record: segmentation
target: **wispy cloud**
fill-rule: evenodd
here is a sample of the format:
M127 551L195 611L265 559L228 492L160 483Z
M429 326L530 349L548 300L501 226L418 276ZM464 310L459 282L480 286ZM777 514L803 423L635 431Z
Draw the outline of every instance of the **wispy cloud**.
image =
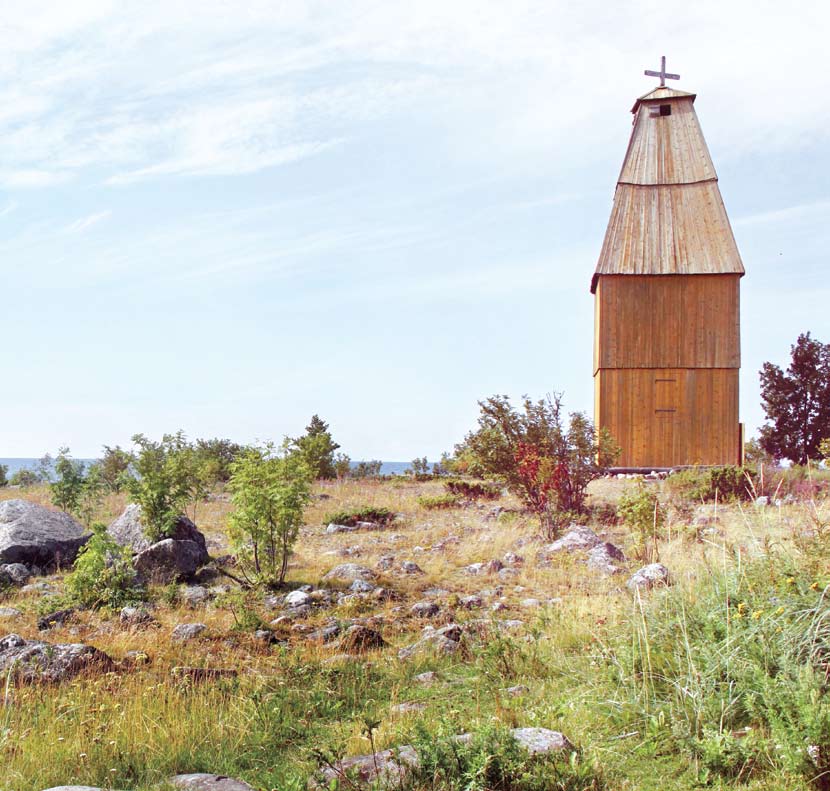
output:
M78 219L68 225L64 229L66 233L75 234L85 232L95 225L105 220L111 216L112 210L105 210Z
M771 210L736 218L732 224L736 226L745 226L758 225L781 222L788 222L816 215L825 220L830 212L830 200L821 200L815 202Z

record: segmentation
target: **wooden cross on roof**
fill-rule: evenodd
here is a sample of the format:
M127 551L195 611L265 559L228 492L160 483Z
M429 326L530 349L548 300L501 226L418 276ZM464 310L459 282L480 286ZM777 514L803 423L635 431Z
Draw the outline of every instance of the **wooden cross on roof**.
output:
M660 86L664 88L666 79L679 80L681 75L666 73L666 56L661 56L661 67L660 71L646 70L644 72L645 76L660 77Z

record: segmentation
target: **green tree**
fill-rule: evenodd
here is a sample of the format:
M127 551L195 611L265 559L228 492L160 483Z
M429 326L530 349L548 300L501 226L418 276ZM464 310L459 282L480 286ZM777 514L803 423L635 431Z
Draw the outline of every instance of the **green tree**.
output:
M79 505L84 487L85 473L85 464L72 458L69 449L65 447L61 447L55 460L53 466L55 480L50 483L52 501L55 506L68 513L75 513Z
M524 396L521 410L514 408L506 396L495 396L479 402L480 412L477 429L467 435L463 443L456 447L456 456L465 459L469 470L476 474L493 476L503 481L539 519L546 536L554 537L560 526L574 515L584 512L587 485L594 479L604 474L619 453L616 445L606 432L596 432L590 420L582 413L570 413L568 427L564 425L560 394L536 401Z
M278 452L272 444L246 449L232 465L229 484L234 510L230 518L228 532L243 577L249 585L274 587L283 585L291 552L303 521L303 511L310 498L310 472L300 454L282 450Z
M9 482L7 476L8 470L8 466L0 464L0 488L7 486Z
M141 506L143 523L149 540L156 541L169 537L179 517L185 512L187 505L195 500L201 492L201 485L194 470L192 450L182 431L175 434L165 434L160 442L153 441L141 434L134 435L132 440L136 447L132 462L137 476L125 481L130 501Z
M414 477L425 476L429 474L429 466L427 457L420 457L412 460L411 464L411 468L409 471Z
M230 478L232 464L243 450L242 446L228 439L212 438L214 439L197 439L194 448L195 462L199 470L199 475L207 487L211 488L216 485L226 483Z
M830 345L811 338L809 332L799 336L795 345L791 346L791 362L786 372L773 363L765 362L760 372L762 404L768 421L760 430L760 446L776 459L787 459L797 464L806 464L808 460L820 458L819 444L824 439L830 437Z
M349 456L342 453L337 453L334 458L334 466L336 477L340 479L349 477L351 470L351 460Z
M121 491L129 473L133 458L131 453L118 446L112 447L104 445L102 457L99 462L101 482L108 491L117 493Z
M341 446L333 441L328 424L315 414L306 428L306 433L301 437L291 440L291 448L299 454L314 479L332 479L336 477L335 458L335 453Z
M37 472L29 468L21 468L13 473L8 483L13 486L28 487L34 486L42 482Z
M665 514L656 492L649 489L645 484L642 483L625 491L621 495L617 510L618 515L634 535L636 543L636 550L638 558L648 563L655 562L659 559L658 554L658 540L665 522Z

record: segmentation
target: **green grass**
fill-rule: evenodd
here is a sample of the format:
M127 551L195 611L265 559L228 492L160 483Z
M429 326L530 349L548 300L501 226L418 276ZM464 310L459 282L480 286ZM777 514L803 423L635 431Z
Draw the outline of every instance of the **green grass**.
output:
M417 498L441 496L441 485L428 481L402 493L390 484L332 485L326 490L343 510L358 510L361 502L407 516L393 550L403 560L410 547L462 532L463 541L436 555L418 555L425 577L391 581L403 598L403 613L391 601L372 610L390 647L356 660L332 661L338 649L312 646L294 636L288 648L267 648L255 643L223 604L193 613L156 589L158 630L124 632L106 611L83 613L73 631L57 629L46 638L55 642L82 639L118 656L143 647L153 662L133 670L84 678L53 687L10 685L0 710L0 788L30 791L66 784L149 790L175 773L204 771L240 777L258 789L303 789L319 762L411 743L420 751L424 768L409 781L416 791L543 791L741 789L760 791L821 789L830 754L830 706L826 697L830 664L830 546L826 533L828 501L801 503L784 510L725 506L718 527L723 536L701 540L671 513L658 550L677 580L672 588L634 596L592 575L573 557L545 570L529 562L516 579L524 587L562 597L561 604L530 612L517 609L512 583L503 583L511 612L497 617L524 618L525 630L510 635L486 626L487 613L458 610L444 618L470 622L470 641L463 655L398 661L395 649L415 640L423 623L406 619L406 606L431 585L444 584L455 596L499 583L456 573L467 561L497 556L536 528L520 518L510 527L491 523L484 530L468 510L429 511ZM316 578L337 559L324 551L355 542L353 535L324 536L318 528L303 535L291 573L292 583ZM505 729L534 726L562 731L579 748L573 755L533 761L512 746ZM237 668L240 677L197 684L174 679L169 670L176 664ZM173 646L167 636L173 622L202 619L209 627L206 639ZM2 604L19 605L27 614L16 630L32 638L36 598L11 593ZM370 533L360 563L390 551ZM425 710L394 714L394 703L424 702ZM427 669L438 672L438 681L426 687L414 677ZM611 499L625 489L603 481L603 495ZM458 747L452 735L472 732L471 744ZM347 617L348 607L312 618ZM521 695L506 692L519 684L528 689ZM308 521L319 525L320 507ZM608 536L622 545L625 534Z

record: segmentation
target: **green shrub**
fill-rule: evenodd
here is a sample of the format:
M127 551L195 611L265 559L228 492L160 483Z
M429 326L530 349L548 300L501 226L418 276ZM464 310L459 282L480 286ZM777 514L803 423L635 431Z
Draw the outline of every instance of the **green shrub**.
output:
M707 468L690 468L673 473L665 481L666 490L673 501L681 503L724 502L750 499L752 495L752 483L743 467L734 466Z
M22 487L25 488L38 485L43 481L37 472L29 468L21 468L14 472L9 480L9 485Z
M619 517L625 526L629 528L635 537L637 558L649 563L654 562L658 559L657 542L662 530L665 520L664 512L656 492L650 489L641 482L638 486L628 489L621 495L617 511Z
M448 732L437 735L419 723L416 733L415 745L420 759L420 767L417 773L418 787L447 789L445 791L599 791L606 787L598 768L583 761L578 751L533 756L514 740L506 728L490 727L472 734L468 740L460 741Z
M138 584L129 549L118 545L106 531L106 525L98 523L93 526L93 535L80 551L72 571L65 578L66 597L69 603L77 606L93 608L104 607L116 608L142 598L142 592Z
M459 495L468 499L472 499L495 500L501 497L503 487L497 483L480 481L471 481L460 479L453 479L445 482L444 485L451 494Z
M438 510L455 508L460 506L463 500L459 494L448 494L429 496L422 496L418 498L418 504L422 507L428 510Z
M0 464L0 488L7 486L9 482L7 476L8 470L8 466Z
M277 452L272 444L249 448L232 464L229 487L235 509L229 520L228 533L235 551L239 570L247 583L253 586L275 587L283 584L291 552L303 521L303 511L310 498L310 472L299 453Z
M324 525L333 523L348 526L355 526L359 522L373 522L383 526L387 526L393 522L396 516L396 513L385 507L362 506L360 507L332 513L325 516L323 521Z
M830 697L827 693L826 663L830 647L830 626L827 622L826 580L813 578L798 570L787 555L775 553L750 562L744 560L731 571L706 573L691 589L673 588L652 596L647 604L633 609L630 634L619 634L607 645L599 662L616 690L615 725L645 731L655 751L679 747L701 762L707 776L746 777L750 772L771 770L797 773L807 780L830 773Z

